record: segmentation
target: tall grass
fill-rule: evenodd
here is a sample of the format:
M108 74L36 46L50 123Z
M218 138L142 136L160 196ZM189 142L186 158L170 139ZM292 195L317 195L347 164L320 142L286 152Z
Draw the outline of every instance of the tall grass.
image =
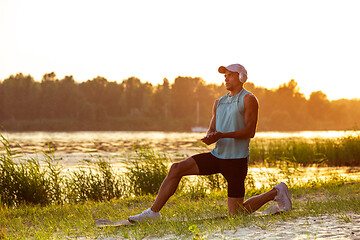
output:
M52 165L49 169L41 167L39 161L35 159L25 159L17 158L15 153L10 149L8 141L1 135L1 142L7 153L0 156L0 176L1 202L7 205L17 205L22 203L43 204L47 204L58 199L54 194L55 192L59 190L57 184L56 172ZM13 161L15 157L17 162Z
M128 172L116 173L109 163L106 159L99 158L92 162L84 159L85 165L73 171L65 173L59 164L52 149L44 153L45 159L45 164L41 164L39 160L33 158L27 159L11 150L10 145L6 138L0 135L3 152L0 156L0 188L2 190L0 194L0 201L3 205L12 206L16 206L23 203L32 204L46 204L55 203L59 204L83 202L88 201L109 201L115 198L124 198L130 196L137 195L156 194L160 186L168 171L170 161L169 157L164 154L157 154L151 149L140 147L135 147L136 156L136 160L128 162Z
M72 202L83 202L88 200L97 201L108 201L114 198L121 198L125 193L126 185L125 187L123 178L115 173L114 172L110 165L106 160L99 158L95 164L88 162L86 166L82 167L77 170L70 173L65 179L64 183L65 201Z
M295 162L304 166L324 164L328 166L360 166L360 136L350 136L337 139L329 139L325 140L321 139L303 140L305 139L291 139L283 140L285 139L273 140L254 140L250 146L250 164L262 164L275 165L280 161L291 162Z
M3 205L16 206L25 203L45 205L55 203L59 204L92 201L108 201L116 199L149 194L156 194L168 171L171 161L170 157L165 154L156 153L150 148L135 146L136 160L128 160L127 172L115 172L107 160L99 158L94 161L87 161L85 165L72 171L65 173L49 145L49 151L44 152L45 160L41 164L38 159L32 158L28 159L12 150L7 139L0 134L1 149L0 162L0 200ZM298 140L285 141L281 140L267 142L254 141L251 147L251 163L279 168L278 176L271 173L262 173L267 175L268 187L279 181L279 174L291 187L297 184L299 173L299 165L325 164L332 166L341 166L345 165L360 166L360 137L348 137L334 141L319 141L309 142ZM220 191L226 189L227 184L225 179L219 174L208 176L203 176L192 179L184 179L179 187L179 192L187 193L193 198L202 198L210 191ZM247 189L255 194L259 191L254 175L250 172L246 180Z
M128 189L124 183L123 177L116 174L110 165L106 160L100 158L95 163L87 162L87 165L68 174L64 174L63 169L59 166L58 161L51 149L44 153L45 159L44 161L45 165L41 164L39 160L32 158L28 159L21 156L11 150L9 142L0 134L2 147L5 153L0 155L0 187L2 190L0 194L0 200L2 204L10 206L16 206L22 203L37 204L45 204L56 203L61 204L71 202L81 202L89 200L98 201L109 200L122 197Z
M170 162L169 157L164 154L155 153L154 150L139 146L135 146L134 148L137 157L135 161L128 165L127 169L128 171L126 174L131 189L134 194L137 195L156 194L161 184L166 176L168 172L168 166Z

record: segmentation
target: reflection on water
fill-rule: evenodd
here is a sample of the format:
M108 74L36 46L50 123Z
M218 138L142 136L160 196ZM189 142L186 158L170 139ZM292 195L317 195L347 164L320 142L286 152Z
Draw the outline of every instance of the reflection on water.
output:
M273 139L286 138L293 138L314 139L322 139L339 138L351 136L358 136L360 135L360 131L300 131L296 132L260 132L256 134L256 137L261 138L269 138Z
M57 153L73 153L96 152L121 152L132 151L134 145L148 146L157 150L163 151L187 148L198 147L200 140L203 136L203 133L169 132L158 132L152 131L154 132L35 132L13 133L8 133L4 134L13 147L24 153L31 153L44 151L48 150L48 144L55 149Z
M134 145L148 146L157 151L164 152L170 156L173 160L180 160L188 156L201 152L210 150L213 146L209 147L201 143L200 139L204 136L204 133L182 132L24 132L22 133L2 133L4 137L8 140L12 149L17 151L25 157L34 157L41 160L44 157L43 152L49 150L49 146L55 150L55 157L60 160L61 165L66 169L72 170L77 166L82 165L82 160L90 160L100 158L106 158L116 170L124 169L128 160L136 157L134 150ZM360 180L360 167L354 168L345 167L339 168L313 168L309 167L305 168L283 170L272 168L249 167L249 178L253 177L255 186L260 187L266 185L273 185L279 181L298 181L297 184L315 180L323 180L332 176L340 177L350 180ZM271 139L292 139L296 138L305 139L322 139L339 138L349 136L360 136L360 131L305 131L303 132L259 132L253 141L261 141ZM5 152L1 148L0 151Z
M99 132L89 131L83 132L38 132L2 133L10 143L11 148L27 156L33 157L35 155L40 158L43 152L49 150L49 146L55 150L56 157L62 159L62 164L72 166L77 165L80 160L101 157L110 158L112 163L124 162L128 156L134 153L133 149L134 145L148 146L157 151L162 151L167 153L175 160L201 152L209 150L214 146L207 146L199 141L205 133L183 132L137 131L103 131ZM270 139L286 139L293 138L310 139L321 138L325 139L332 138L337 138L349 136L360 136L360 131L302 131L300 132L258 132L253 141L260 141Z
M96 152L125 152L133 149L133 145L145 145L161 151L185 149L193 150L193 148L203 147L200 140L204 135L204 133L186 132L166 132L152 131L140 132L129 131L89 132L33 132L11 133L3 133L10 143L12 147L17 149L24 153L30 153L46 151L49 145L55 149L57 153L73 153ZM337 138L349 136L360 136L360 131L302 131L298 132L258 132L254 140L261 139L274 139L301 138L305 139L324 138Z
M123 162L134 154L134 145L151 147L156 151L165 152L175 159L180 159L207 149L205 145L201 143L200 139L204 136L204 133L180 132L161 132L157 131L135 132L118 131L104 132L92 132L35 132L7 133L3 134L9 142L12 149L17 151L27 157L36 157L41 159L43 151L48 151L50 147L55 150L56 157L61 159L62 164L69 167L78 165L80 160L87 159L92 159L100 157L105 157L109 159L112 164Z

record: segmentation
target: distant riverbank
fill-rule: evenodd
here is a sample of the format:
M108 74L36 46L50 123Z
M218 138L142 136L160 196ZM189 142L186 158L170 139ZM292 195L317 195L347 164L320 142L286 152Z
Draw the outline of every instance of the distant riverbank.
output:
M215 145L206 146L200 140L206 133L188 132L140 131L89 131L67 132L3 132L4 137L9 141L9 145L14 152L32 157L36 157L41 156L43 152L53 151L58 158L61 158L64 165L73 165L83 159L96 158L100 156L108 158L114 163L125 160L130 155L134 153L134 146L141 146L153 149L156 151L165 152L175 161L199 152L210 151ZM286 159L293 162L308 164L317 163L327 163L333 165L353 165L360 161L360 131L300 131L298 132L258 132L250 145L250 163L274 163L279 159Z

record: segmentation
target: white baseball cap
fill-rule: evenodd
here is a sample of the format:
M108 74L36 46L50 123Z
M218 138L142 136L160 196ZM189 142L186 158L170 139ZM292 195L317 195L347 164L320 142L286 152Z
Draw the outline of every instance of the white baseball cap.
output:
M241 82L245 82L247 78L247 73L246 69L241 65L239 64L231 64L231 65L224 67L226 66L220 66L218 70L218 72L223 74L227 71L226 70L233 72L238 72L239 74L240 80L243 79L245 80ZM243 78L241 77L244 75L246 76L245 78Z

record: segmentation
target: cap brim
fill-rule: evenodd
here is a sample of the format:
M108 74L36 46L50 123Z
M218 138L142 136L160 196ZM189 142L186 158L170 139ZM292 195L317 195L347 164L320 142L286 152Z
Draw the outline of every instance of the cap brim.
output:
M218 70L219 73L225 73L227 69L223 66L220 66Z

